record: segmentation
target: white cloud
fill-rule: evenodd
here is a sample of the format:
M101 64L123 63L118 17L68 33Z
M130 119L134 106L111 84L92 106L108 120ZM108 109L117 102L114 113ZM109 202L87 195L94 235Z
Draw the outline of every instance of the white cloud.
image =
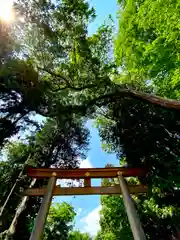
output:
M80 168L93 168L92 164L88 158L85 160L81 160L80 163Z
M82 182L80 179L80 181L68 179L60 179L62 180L57 180L57 185L60 185L62 187L67 187L71 186L71 185L75 187L79 187L82 186ZM93 167L92 164L88 158L85 160L80 160L80 168L91 168Z
M80 231L84 232L88 232L90 235L95 236L100 229L100 225L99 222L100 218L99 211L101 210L101 206L98 206L98 207L92 210L87 216L82 218L81 221L84 225L84 228Z
M76 216L79 216L81 213L83 209L79 207L76 209L75 208L76 214Z
M77 181L78 180L64 179L60 179L62 180L57 180L57 185L60 185L62 187L73 187L71 186L75 187L79 187L82 186L82 181L81 180Z

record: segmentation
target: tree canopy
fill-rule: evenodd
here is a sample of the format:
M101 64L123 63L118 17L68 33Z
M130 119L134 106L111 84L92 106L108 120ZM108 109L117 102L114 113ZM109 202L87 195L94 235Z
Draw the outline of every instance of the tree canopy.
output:
M158 95L165 96L169 98L179 98L179 26L176 21L179 17L179 1L168 0L164 1L142 0L128 1L119 1L120 5L119 20L119 29L115 47L115 54L118 65L123 69L122 77L126 78L130 82L132 81L143 85L147 83L152 85L155 91Z
M55 239L54 240L58 239L67 240L68 238L69 233L72 229L73 227L72 223L76 214L73 209L72 206L64 202L65 203L60 204L56 204L56 205L51 207L49 213L45 227L44 238L42 239L47 240Z
M92 239L88 233L82 233L79 231L74 231L70 232L68 239L69 240L74 240L72 239L79 240L91 240Z
M100 212L100 226L101 228L96 237L97 240L105 240L103 239L110 240L121 239L128 240L133 239L132 236L124 206L123 200L121 196L115 196L110 195L106 196L101 196L101 204L102 208ZM103 179L102 184L102 186L112 186L116 183L117 184L115 179Z

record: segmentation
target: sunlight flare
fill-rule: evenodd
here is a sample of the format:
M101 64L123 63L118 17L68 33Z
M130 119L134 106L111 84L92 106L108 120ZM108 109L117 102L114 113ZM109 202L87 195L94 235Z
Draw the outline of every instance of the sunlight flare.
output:
M0 20L4 21L5 22L11 22L14 20L13 7L12 9L13 1L14 0L0 0Z

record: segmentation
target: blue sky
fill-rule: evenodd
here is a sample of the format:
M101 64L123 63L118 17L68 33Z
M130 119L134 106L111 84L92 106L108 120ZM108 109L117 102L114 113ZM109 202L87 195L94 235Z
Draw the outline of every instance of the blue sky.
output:
M99 220L100 200L100 196L96 196L90 195L92 196L77 196L59 197L55 197L53 201L56 202L60 202L65 201L71 204L77 212L77 216L75 222L75 227L83 232L88 232L92 235L95 235L99 229ZM108 163L115 164L113 165L118 166L119 162L115 155L116 154L106 154L101 148L101 144L97 129L93 127L92 121L88 121L87 125L90 131L91 135L90 145L87 159L82 162L81 167L104 167ZM110 13L117 29L117 22L116 15L118 10L118 6L115 0L88 0L89 4L95 8L97 17L94 22L90 23L88 30L89 34L90 35L96 32L97 28L102 25ZM100 180L94 180L92 184L95 185L100 185Z
M90 6L95 8L97 17L96 17L95 21L90 24L88 30L88 31L90 35L96 32L97 28L101 26L108 17L110 13L112 17L112 18L115 23L116 28L117 26L117 21L116 17L119 7L117 4L117 0L90 0L88 1L90 5Z

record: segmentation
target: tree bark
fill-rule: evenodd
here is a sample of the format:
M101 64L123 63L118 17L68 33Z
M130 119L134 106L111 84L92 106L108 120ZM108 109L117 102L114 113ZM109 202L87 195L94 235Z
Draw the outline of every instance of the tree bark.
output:
M30 199L28 198L30 197L26 196L24 197L23 197L18 207L17 208L15 215L11 224L9 228L6 233L5 239L3 240L8 240L13 239L13 235L14 235L16 231L16 227L18 222L19 217L26 208L28 200ZM36 179L33 179L29 187L30 187L30 188L34 186L36 182Z
M169 99L150 94L137 91L131 90L120 90L120 93L124 93L125 95L133 97L138 99L142 99L146 101L151 102L151 103L162 107L165 108L180 110L180 102L179 100Z
M0 213L0 217L2 217L4 210L8 202L16 187L18 182L22 176L23 175L24 167L22 171L21 169L21 172L20 172L18 177L15 182L12 188L11 189L11 190L8 195L5 202L4 203L1 209Z

